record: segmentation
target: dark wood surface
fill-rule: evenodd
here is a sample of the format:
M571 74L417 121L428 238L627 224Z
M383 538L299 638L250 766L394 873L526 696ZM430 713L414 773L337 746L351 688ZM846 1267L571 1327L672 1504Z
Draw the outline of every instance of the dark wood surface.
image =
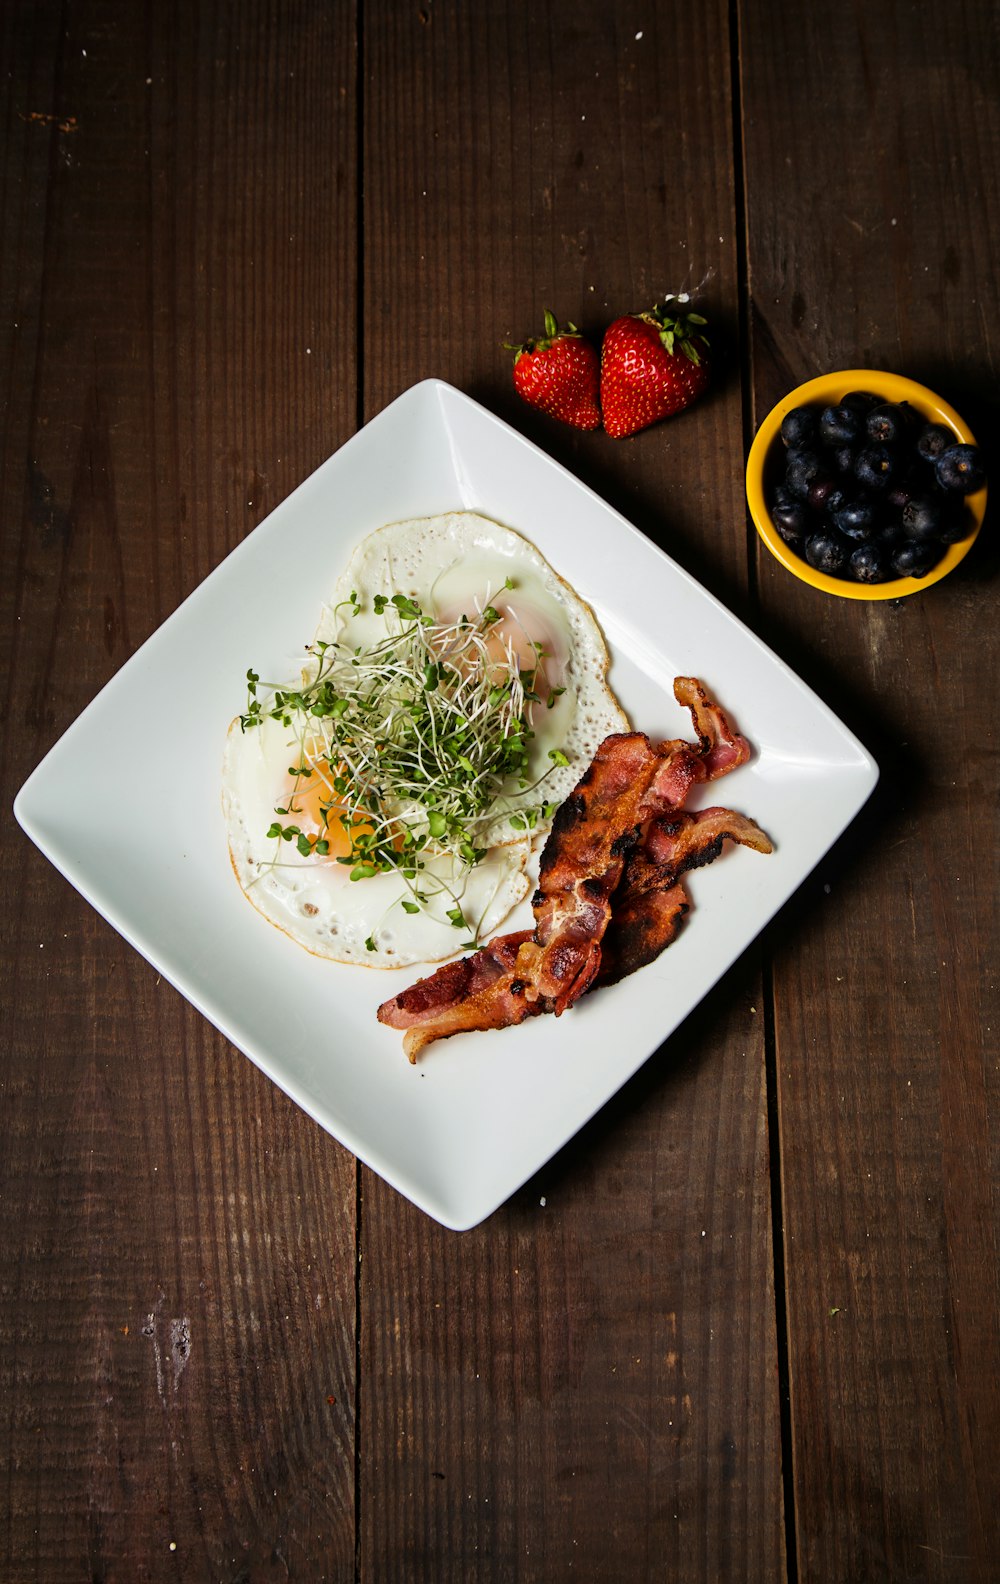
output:
M830 367L886 367L923 379L951 399L997 456L1000 37L992 6L813 8L800 4L392 3L12 3L1 9L2 622L3 804L88 701L171 611L299 481L397 393L430 374L453 381L568 464L763 635L870 746L883 771L874 801L718 989L580 1136L479 1229L456 1235L425 1218L298 1111L93 913L6 818L1 836L0 1578L13 1584L154 1581L776 1581L983 1584L1000 1576L997 933L997 558L992 525L956 574L908 603L860 604L818 596L759 553L744 510L743 457L757 421L790 386ZM693 411L625 443L564 430L518 403L501 343L535 327L547 305L592 332L667 290L695 289L716 330L714 389Z

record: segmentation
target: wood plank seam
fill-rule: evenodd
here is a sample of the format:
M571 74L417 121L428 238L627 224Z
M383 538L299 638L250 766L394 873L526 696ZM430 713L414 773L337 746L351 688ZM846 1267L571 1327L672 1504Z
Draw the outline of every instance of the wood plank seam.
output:
M765 944L761 954L761 989L764 1024L764 1057L776 1343L786 1584L797 1584L798 1574L795 1509L794 1446L791 1418L790 1367L782 1196L781 1145L773 991L773 959ZM733 185L736 226L736 249L741 402L744 455L748 452L755 428L752 364L749 233L746 194L746 155L743 132L742 48L739 0L730 0L729 15ZM755 527L746 512L748 603L759 618L760 608Z

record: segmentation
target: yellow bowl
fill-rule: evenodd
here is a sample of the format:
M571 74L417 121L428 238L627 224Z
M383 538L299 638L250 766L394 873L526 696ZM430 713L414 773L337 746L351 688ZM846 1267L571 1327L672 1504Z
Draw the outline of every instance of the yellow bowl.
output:
M849 391L864 390L890 403L907 402L927 420L951 428L959 443L976 444L971 431L957 412L936 393L905 377L875 370L855 369L821 375L795 388L778 403L761 423L751 447L746 470L746 490L750 512L760 537L777 560L799 579L826 593L857 600L881 600L898 599L923 590L947 576L967 555L981 528L987 502L987 486L965 498L972 525L966 537L947 548L941 560L924 576L899 578L875 584L861 584L815 570L789 546L785 544L773 526L766 500L766 484L783 450L779 431L783 417L800 404L837 405Z

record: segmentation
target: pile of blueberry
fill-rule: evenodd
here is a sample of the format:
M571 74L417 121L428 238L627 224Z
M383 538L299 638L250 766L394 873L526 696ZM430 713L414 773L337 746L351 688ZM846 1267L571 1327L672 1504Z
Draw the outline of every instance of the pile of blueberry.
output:
M788 412L781 423L781 438L785 448L783 477L768 486L768 505L773 525L783 541L818 571L861 583L875 583L893 578L925 576L940 561L947 547L966 537L972 528L964 497L985 484L985 471L977 447L958 443L951 429L927 421L907 403L889 404L866 392L850 392L836 406L800 406Z

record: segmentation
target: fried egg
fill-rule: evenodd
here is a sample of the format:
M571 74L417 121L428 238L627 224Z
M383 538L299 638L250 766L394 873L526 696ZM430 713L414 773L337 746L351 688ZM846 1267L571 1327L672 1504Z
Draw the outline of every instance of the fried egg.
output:
M443 960L475 939L491 935L532 886L531 860L551 822L551 813L572 789L606 734L629 726L607 683L609 657L593 612L523 536L474 512L455 513L387 525L363 539L331 592L300 677L287 685L288 693L320 683L330 655L344 656L335 674L338 696L355 657L380 659L387 631L407 625L391 601L411 602L428 634L431 660L480 667L488 686L519 675L533 700L524 706L529 727L523 762L478 817L473 845L483 856L474 864L426 839L415 874L403 846L435 794L399 800L395 843L399 867L369 874L357 857L372 829L352 801L352 746L335 752L307 711L264 711L232 722L223 765L223 803L231 860L242 889L262 914L309 951L333 959L377 968ZM452 659L456 636L471 627L483 635L470 659ZM376 737L369 756L377 764L384 747Z

